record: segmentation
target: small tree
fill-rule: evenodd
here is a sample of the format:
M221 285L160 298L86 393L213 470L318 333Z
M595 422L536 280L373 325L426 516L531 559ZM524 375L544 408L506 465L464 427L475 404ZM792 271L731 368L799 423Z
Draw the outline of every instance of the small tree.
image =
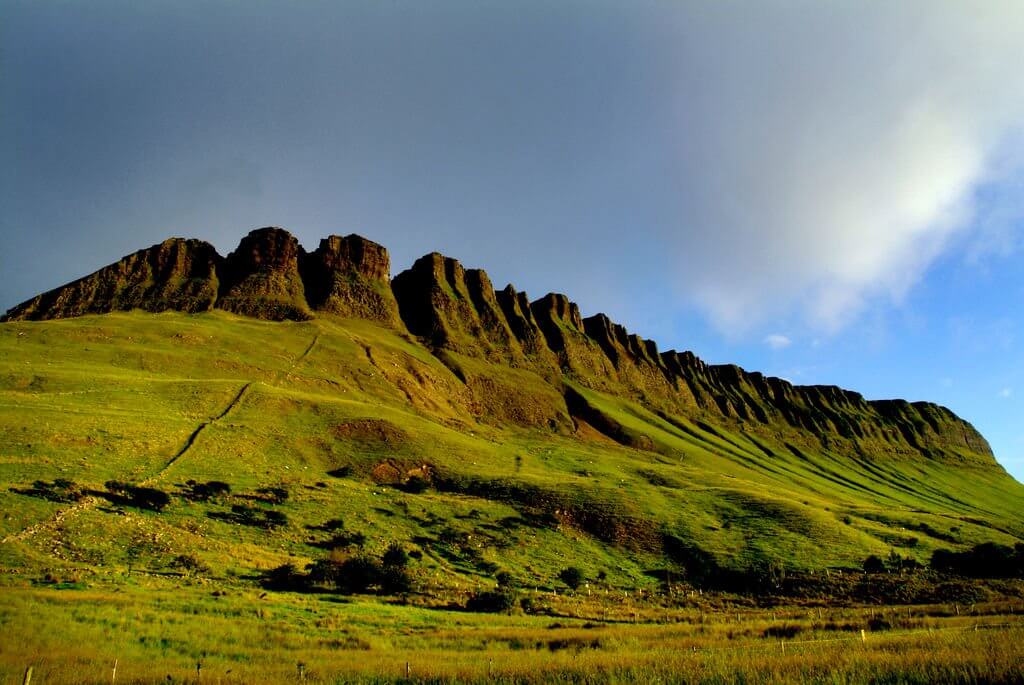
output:
M571 589L575 590L584 582L585 578L582 570L576 567L569 567L562 570L559 575L560 580Z

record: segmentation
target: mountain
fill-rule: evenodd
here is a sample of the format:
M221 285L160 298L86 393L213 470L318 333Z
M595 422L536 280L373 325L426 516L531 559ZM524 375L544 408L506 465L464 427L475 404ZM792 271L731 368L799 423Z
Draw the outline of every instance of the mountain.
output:
M0 523L7 563L28 569L56 562L108 569L135 562L108 542L140 534L101 508L85 507L71 520L53 489L58 481L96 493L110 480L165 489L179 503L147 520L166 537L149 564L174 553L196 553L213 568L243 575L293 559L312 559L332 545L376 549L396 540L416 549L435 582L454 588L507 569L522 583L543 584L571 561L626 587L652 582L651 570L669 568L695 579L777 564L798 572L859 567L865 556L898 552L925 564L935 549L1024 539L1024 489L999 466L983 436L945 407L923 402L872 400L834 386L800 386L731 365L707 365L691 352L664 351L601 314L585 317L567 296L552 293L533 300L510 285L496 291L486 273L434 252L391 279L387 249L360 236L329 236L309 253L283 228L253 230L226 258L202 240L170 239L10 309L0 327L0 480L8 484L0 503L11 514ZM227 524L252 525L239 513L270 491L291 493L277 505L291 523L246 534ZM190 499L191 483L226 482L237 494L232 506ZM326 542L313 534L331 520L349 527Z
M798 386L730 365L707 365L690 352L659 352L655 342L635 336L603 314L582 318L578 306L562 294L549 294L532 302L511 285L497 293L484 270L465 269L457 260L435 253L424 256L389 283L390 262L386 248L356 235L324 238L317 250L308 254L286 230L272 227L251 231L225 259L207 242L173 238L128 256L88 276L38 296L9 310L3 320L43 320L128 310L200 312L216 308L255 318L302 321L321 313L372 320L413 334L433 350L461 379L492 416L523 425L567 425L590 418L605 433L626 444L647 442L591 406L584 394L558 382L561 376L586 388L634 400L651 410L724 423L768 439L782 434L801 447L825 446L861 456L920 454L930 458L994 462L989 444L972 426L943 407L924 402L868 401L857 393L832 386ZM506 383L489 368L494 364L538 374L566 396L564 404L545 391L537 398L514 382Z

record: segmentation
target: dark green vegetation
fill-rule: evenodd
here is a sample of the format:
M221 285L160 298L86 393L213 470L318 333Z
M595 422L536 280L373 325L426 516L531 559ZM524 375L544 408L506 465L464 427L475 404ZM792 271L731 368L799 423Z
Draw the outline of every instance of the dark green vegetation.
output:
M995 623L1014 623L1024 523L1024 488L998 467L981 435L946 409L925 403L873 402L835 387L802 387L657 348L598 315L585 320L564 295L531 301L510 287L495 293L485 274L431 254L389 283L386 251L357 237L330 238L308 254L283 230L256 231L227 259L198 241L169 241L11 310L0 330L0 549L4 669L20 670L24 649L55 668L51 682L78 682L60 667L60 651L91 665L109 657L172 664L232 658L239 681L294 675L297 663L350 663L354 672L395 674L402 653L450 653L452 666L437 677L486 678L488 649L456 629L445 647L445 625L485 627L518 678L532 662L553 680L589 667L607 679L662 677L671 660L650 645L656 638L675 649L765 637L770 603L803 608L798 634L824 640L840 628L812 624L808 607L842 604L941 605L952 621L961 606L1010 598ZM147 641L85 654L60 641L96 641L121 629ZM848 671L854 683L901 672L866 655ZM779 674L751 664L753 680L817 678L815 662ZM215 640L187 628L188 609L223 626ZM584 629L585 622L629 621L630 627ZM373 658L328 659L338 651L369 651ZM1011 682L1021 674L1009 667L986 675ZM724 660L705 676L738 674ZM261 644L277 653L278 666L256 654ZM731 629L722 617L738 608L745 614ZM548 639L539 637L555 619L567 622ZM980 670L933 675L985 679ZM836 654L815 646L822 669ZM644 622L685 622L673 632ZM616 661L641 669L614 676ZM868 626L868 614L858 613L850 626ZM156 665L139 679L163 679Z

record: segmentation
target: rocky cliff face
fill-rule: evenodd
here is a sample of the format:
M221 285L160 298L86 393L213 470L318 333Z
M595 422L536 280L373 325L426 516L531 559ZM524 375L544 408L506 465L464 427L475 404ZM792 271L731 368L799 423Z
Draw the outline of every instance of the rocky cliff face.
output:
M34 297L8 311L4 320L37 320L63 318L122 310L141 309L154 312L169 310L196 312L208 310L216 300L219 286L217 272L222 260L212 245L203 241L172 238L149 248L141 250L76 281Z
M305 260L305 253L294 236L280 228L269 227L251 231L224 261L220 296L215 307L239 314L272 320L302 320L310 318L311 314L305 295L305 289L299 268L300 260Z
M312 309L348 317L363 318L389 324L399 323L398 308L390 286L390 260L386 248L354 234L342 237L333 235L322 240L317 250L309 254L301 265L308 304Z
M541 343L542 338L521 311L510 320L503 306L486 273L478 269L466 270L458 261L433 252L417 260L411 268L395 277L392 286L403 322L410 332L424 340L441 360L463 381L473 397L478 414L483 418L531 426L545 426L568 430L572 426L561 393L552 384L559 385L557 358ZM536 383L536 377L522 378L521 373L535 373L549 383Z
M391 325L400 325L395 301L389 283L390 262L386 248L357 235L329 236L309 255L288 231L274 226L251 231L227 258L221 257L213 246L204 241L173 238L128 256L88 276L28 300L8 311L2 320L41 320L140 309L148 311L174 310L195 313L217 308L248 316L273 320L305 320L317 312L370 319Z
M528 425L566 426L570 416L621 440L625 432L564 382L631 399L660 414L731 427L750 436L761 435L794 451L824 447L856 456L907 455L993 461L987 441L969 424L937 404L866 400L859 394L830 386L799 386L731 365L708 365L689 352L659 351L655 343L632 334L601 313L584 319L577 306L564 295L552 293L533 301L510 285L496 293L486 273L434 252L424 256L388 283L390 261L386 249L357 235L327 237L313 253L306 253L295 238L282 228L264 228L251 232L225 260L206 242L174 238L136 253L79 280L36 297L8 311L5 320L48 319L132 309L200 312L215 308L270 320L304 320L318 313L367 319L408 331L421 339L463 382L482 417Z

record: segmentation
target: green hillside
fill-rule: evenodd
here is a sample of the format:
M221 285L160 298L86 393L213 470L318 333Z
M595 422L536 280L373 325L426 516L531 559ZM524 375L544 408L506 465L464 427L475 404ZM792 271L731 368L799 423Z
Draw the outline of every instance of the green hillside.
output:
M696 579L710 567L739 570L775 565L795 572L860 567L866 556L896 553L926 563L936 548L958 549L989 541L1012 545L1024 536L1024 489L992 461L966 451L942 457L858 455L797 446L782 432L778 440L649 407L586 387L575 377L547 380L533 370L450 353L436 355L407 334L365 320L322 317L300 322L267 322L220 312L197 314L131 312L40 322L9 322L0 326L0 533L0 565L22 577L51 573L122 574L129 568L166 569L178 555L192 555L218 577L251 577L287 562L302 568L334 547L380 555L394 541L416 553L415 573L438 594L493 586L497 571L507 571L521 587L555 587L559 571L572 564L611 587L657 587L656 569ZM576 407L564 420L530 428L489 407L463 379L486 376L519 391L545 415ZM158 488L172 497L161 512L115 505L100 495L110 480ZM246 524L232 507L284 513L288 523L267 529ZM187 496L189 481L228 483L231 494L203 502ZM38 485L70 480L85 497L69 503ZM259 490L283 488L283 502Z

